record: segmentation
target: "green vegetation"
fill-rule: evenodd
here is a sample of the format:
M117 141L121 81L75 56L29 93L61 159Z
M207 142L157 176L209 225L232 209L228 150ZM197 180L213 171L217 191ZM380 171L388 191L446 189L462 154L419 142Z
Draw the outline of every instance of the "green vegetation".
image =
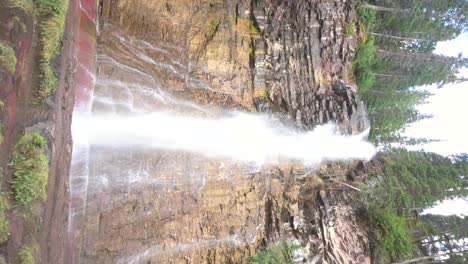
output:
M62 45L62 39L64 31L66 18L68 7L68 0L36 0L37 4L37 15L39 19L39 33L41 49L40 57L41 56L39 68L41 73L41 78L35 102L39 104L45 101L57 87L57 78L53 72L52 65L53 60L60 52Z
M260 30L257 24L254 20L250 20L249 24L249 28L250 32L255 33L260 33Z
M376 50L375 42L373 37L368 37L361 43L352 64L353 72L355 72L356 80L358 87L361 94L371 88L375 82L375 77L373 69L375 64L377 63Z
M36 244L32 245L23 245L19 251L18 250L17 256L20 264L35 264L36 262L34 257L37 253L38 249Z
M419 217L418 212L422 209L433 205L438 201L443 200L449 197L464 196L468 195L468 180L460 175L468 175L468 159L465 155L447 158L434 153L416 152L404 150L393 150L382 155L378 159L382 164L380 169L373 172L373 177L366 186L362 187L365 191L364 199L366 206L366 218L371 226L376 229L375 256L378 263L388 263L398 261L412 257L417 252L426 251L425 238L442 235L439 230L443 230L458 234L463 233L447 223L446 219ZM455 219L450 222L463 226L463 219ZM449 236L452 240L461 236ZM464 234L468 235L468 230L465 230Z
M355 23L351 22L352 23L347 23L346 26L346 37L348 37L355 36L356 34L356 28Z
M209 29L206 35L207 38L211 40L214 36L218 30L219 24L220 26L220 21L217 19L213 19L215 20L212 20L209 26Z
M11 186L14 192L16 202L27 209L31 209L33 203L44 200L47 193L47 185L49 169L48 160L44 152L45 152L46 142L44 138L37 133L24 135L16 145L9 165L10 165L13 171L13 178L11 182Z
M3 134L3 126L0 122L0 145L2 144L4 139ZM0 100L0 111L2 111L4 107L4 104L2 100Z
M251 262L253 264L263 264L267 263L272 264L292 264L292 255L295 250L300 247L297 245L291 244L285 241L280 242L271 246L265 250L257 253L254 257Z
M33 9L33 4L32 0L8 0L7 2L8 6L12 8L16 8L22 10L27 13L32 13Z
M255 53L254 55L254 49L251 45L250 47L249 45L248 50L249 57L254 57Z
M16 57L14 50L7 44L3 42L0 42L0 69L3 69L7 71L7 73L11 74L15 72L17 60Z
M375 227L377 239L375 248L377 249L375 253L380 263L389 263L396 260L411 257L413 250L413 244L412 237L406 232L406 225L404 217L398 216L394 211L386 211L382 212L369 212L370 223Z
M4 139L3 134L3 126L0 122L0 145L3 144Z
M270 90L269 89L265 89L262 95L262 98L267 99L269 99L271 95L270 94Z
M5 193L0 193L0 244L8 240L10 233L10 228L8 218L8 211L10 207L8 200Z
M363 35L362 37L362 41L359 46L355 57L352 64L352 68L354 73L356 77L356 82L359 88L359 93L362 94L363 93L373 86L374 82L375 82L374 67L377 63L378 59L376 55L377 51L377 47L375 45L375 39L371 36L367 36L367 31L372 29L375 25L375 21L376 11L366 9L361 7L356 8L361 21L360 25L360 29ZM354 26L354 23L351 24ZM348 33L348 26L347 31Z
M460 82L467 80L457 75L460 69L468 66L468 60L460 56L454 57L433 54L437 42L454 38L463 32L468 31L467 22L464 14L468 13L468 5L462 0L437 0L433 1L415 0L410 1L404 0L391 1L381 0L374 0L369 4L362 4L357 8L360 43L358 50L352 64L353 72L361 95L368 108L369 117L372 124L370 135L370 140L376 143L385 144L390 144L394 142L415 144L422 139L405 138L402 134L409 123L429 117L418 113L416 106L424 102L430 94L423 90L414 87L426 85L436 85L440 87L447 83ZM347 35L351 30L347 28Z

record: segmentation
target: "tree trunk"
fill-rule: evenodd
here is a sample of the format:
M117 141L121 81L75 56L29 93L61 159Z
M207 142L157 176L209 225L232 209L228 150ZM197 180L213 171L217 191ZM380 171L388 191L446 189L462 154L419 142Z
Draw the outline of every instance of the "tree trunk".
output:
M423 260L426 260L433 259L433 256L425 256L421 257L415 258L408 260L406 260L402 262L395 262L391 264L406 264L419 262Z
M427 41L427 40L415 38L402 37L390 35L389 35L373 32L368 33L375 36L380 36L390 38L402 40L419 41Z
M410 9L398 9L386 7L373 5L367 3L362 5L365 8L374 10L378 11L389 12L394 12L399 13L397 12L406 13L410 12Z
M373 75L377 76L390 77L406 77L404 78L408 77L408 75L404 75L390 74L386 74L374 73Z

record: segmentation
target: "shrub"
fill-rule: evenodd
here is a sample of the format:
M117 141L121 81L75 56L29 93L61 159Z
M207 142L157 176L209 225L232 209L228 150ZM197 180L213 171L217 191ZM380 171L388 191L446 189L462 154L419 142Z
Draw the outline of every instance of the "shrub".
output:
M5 70L9 73L11 74L15 72L16 66L17 61L16 56L14 51L10 46L3 42L0 42L0 68L4 69Z
M383 263L391 262L401 259L407 258L411 256L413 249L413 244L412 237L406 232L405 219L399 216L394 212L390 210L387 210L383 212L372 211L369 215L371 222L376 229L377 230L376 253L377 258Z
M45 199L47 191L47 185L49 169L48 164L48 160L44 152L45 152L46 142L44 138L37 133L32 134L27 134L22 137L15 147L10 164L9 164L13 170L13 178L11 182L11 186L14 192L15 199L19 205L23 206L27 209L31 209L34 202L41 201Z
M377 11L362 6L358 6L356 10L357 10L358 15L364 26L361 30L365 31L374 29L376 27L377 23Z
M256 264L262 264L266 263L273 264L291 264L293 263L292 259L292 255L295 250L300 247L297 245L291 244L285 241L282 241L277 244L271 246L265 250L257 253L252 260L251 263Z
M18 260L20 264L34 264L36 263L34 257L36 255L37 251L37 245L25 245L27 246L22 246L20 250L18 251L17 256Z
M41 80L39 86L39 90L36 97L36 103L39 104L45 101L48 96L56 89L57 83L57 77L54 75L52 67L52 61L60 52L62 45L62 39L65 27L65 23L68 6L68 0L37 0L37 15L39 19L39 34L41 49L41 64L40 62Z

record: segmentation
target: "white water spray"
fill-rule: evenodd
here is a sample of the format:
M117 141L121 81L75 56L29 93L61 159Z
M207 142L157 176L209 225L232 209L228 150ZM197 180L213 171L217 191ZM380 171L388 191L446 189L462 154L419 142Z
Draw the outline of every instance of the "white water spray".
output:
M148 114L133 116L101 115L91 117L83 116L76 116L73 123L73 132L75 143L128 148L138 147L198 153L209 157L220 158L229 158L240 161L260 163L275 162L280 158L298 160L310 165L326 160L370 159L375 153L374 147L363 139L364 135L350 136L337 135L335 126L330 124L318 127L313 131L301 133L276 125L265 116L236 113L231 117L212 119L187 116L182 116L167 112L156 112Z

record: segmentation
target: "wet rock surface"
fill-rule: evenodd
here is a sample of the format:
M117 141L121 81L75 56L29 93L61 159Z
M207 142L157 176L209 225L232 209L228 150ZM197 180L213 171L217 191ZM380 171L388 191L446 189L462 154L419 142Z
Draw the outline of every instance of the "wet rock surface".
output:
M286 1L186 1L182 0L170 1L157 1L145 0L136 2L128 0L102 0L103 29L117 26L139 38L163 45L171 51L181 67L182 75L177 78L168 78L176 87L187 90L211 88L213 92L230 95L232 99L249 109L255 108L262 111L279 111L301 128L310 129L317 125L335 121L342 124L342 132L356 134L368 128L367 116L355 88L350 83L350 66L358 44L357 38L345 32L345 27L356 21L355 2L347 0L323 1L318 0ZM347 92L336 92L335 86L346 88ZM196 78L199 82L192 82L190 77Z
M344 33L344 26L355 19L354 2L344 0L322 1L194 1L182 0L162 1L102 0L100 4L102 19L97 62L97 75L92 107L92 113L131 114L170 109L178 113L204 116L217 114L229 109L270 113L304 130L329 122L337 122L342 133L357 134L369 128L365 110L348 78L350 64L358 41ZM326 164L318 171L293 162L259 167L252 164L241 164L225 159L212 159L189 153L123 149L115 147L90 146L89 181L78 184L81 198L85 201L78 229L73 232L74 245L73 262L79 263L246 263L260 249L281 239L297 240L306 251L305 257L309 263L367 263L369 254L366 231L356 214L350 191L335 181L346 181L347 172L355 165Z

